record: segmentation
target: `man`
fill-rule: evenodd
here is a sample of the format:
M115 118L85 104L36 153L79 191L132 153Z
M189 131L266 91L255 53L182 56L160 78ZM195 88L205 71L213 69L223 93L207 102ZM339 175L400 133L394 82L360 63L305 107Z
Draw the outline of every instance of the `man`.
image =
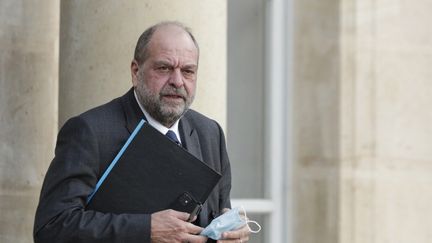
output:
M199 53L198 45L190 31L178 22L163 22L149 28L139 37L131 67L133 88L123 96L71 119L63 126L59 133L54 158L46 175L35 220L34 231L35 242L125 242L129 243L140 242L207 242L207 238L198 234L209 224L212 219L230 208L231 173L222 130L217 123L194 111L188 109L195 95ZM210 195L197 219L195 224L187 222L189 214L172 210L166 210L149 214L118 214L104 213L84 209L87 196L91 193L100 177L142 117L163 134L171 130L188 151L222 174L222 179ZM219 242L247 242L249 235L248 226L238 230L225 233Z

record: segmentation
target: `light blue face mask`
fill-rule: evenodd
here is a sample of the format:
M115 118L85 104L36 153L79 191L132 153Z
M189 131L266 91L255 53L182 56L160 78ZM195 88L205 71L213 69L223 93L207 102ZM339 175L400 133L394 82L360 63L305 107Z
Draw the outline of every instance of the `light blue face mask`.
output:
M246 212L242 206L242 210L244 213L244 219L240 214L240 208L236 207L221 215L213 220L201 233L201 235L206 236L212 239L217 240L221 239L222 233L229 231L235 230L240 228L247 224L252 223L258 227L257 230L252 230L248 225L249 231L253 233L257 233L261 230L261 226L255 221L250 221L246 216Z

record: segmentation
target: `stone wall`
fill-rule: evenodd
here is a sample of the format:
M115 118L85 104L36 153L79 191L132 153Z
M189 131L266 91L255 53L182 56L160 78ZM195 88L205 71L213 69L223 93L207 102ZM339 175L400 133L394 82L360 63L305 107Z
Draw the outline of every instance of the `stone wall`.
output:
M432 214L429 206L432 202L432 139L432 113L429 108L432 103L432 68L432 29L428 27L432 5L429 1L381 1L365 0L316 1L296 1L295 50L295 140L296 144L295 185L295 242L385 243L412 242L421 243L432 242Z
M14 1L0 1L0 120L0 242L10 242L23 243L32 242L32 234L34 214L43 177L53 154L55 138L57 131L58 72L59 18L59 2L54 0L38 2L34 1Z

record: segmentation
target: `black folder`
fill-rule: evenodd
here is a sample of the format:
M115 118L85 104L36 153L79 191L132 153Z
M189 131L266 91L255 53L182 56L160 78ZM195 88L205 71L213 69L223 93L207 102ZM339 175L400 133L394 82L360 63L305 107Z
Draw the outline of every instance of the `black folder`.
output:
M94 191L88 198L86 209L113 213L144 213L148 214L167 209L173 209L189 213L197 210L204 203L215 186L219 182L221 175L206 164L192 155L186 150L169 139L146 122L142 120L129 138L98 182Z

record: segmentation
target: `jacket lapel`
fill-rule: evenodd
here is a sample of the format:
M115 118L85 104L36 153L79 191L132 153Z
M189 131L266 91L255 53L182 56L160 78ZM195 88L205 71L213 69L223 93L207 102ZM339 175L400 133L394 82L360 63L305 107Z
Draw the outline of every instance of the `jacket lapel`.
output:
M184 146L187 150L187 151L202 161L203 159L201 151L201 148L197 132L196 131L191 125L187 118L187 117L184 116L180 121L179 126L180 131L184 145Z
M142 119L146 120L146 119L143 113L138 104L134 95L134 90L132 87L126 94L121 97L121 101L122 107L123 108L126 120L126 127L131 134L141 120Z
M203 157L202 155L201 148L198 135L196 130L193 128L188 119L187 116L183 116L183 117L180 121L179 127L183 142L185 147L189 153L190 153L200 160L203 161ZM208 213L209 211L207 202L205 202L202 207L202 209L200 213L199 214L199 222L202 227L206 227L208 224Z

